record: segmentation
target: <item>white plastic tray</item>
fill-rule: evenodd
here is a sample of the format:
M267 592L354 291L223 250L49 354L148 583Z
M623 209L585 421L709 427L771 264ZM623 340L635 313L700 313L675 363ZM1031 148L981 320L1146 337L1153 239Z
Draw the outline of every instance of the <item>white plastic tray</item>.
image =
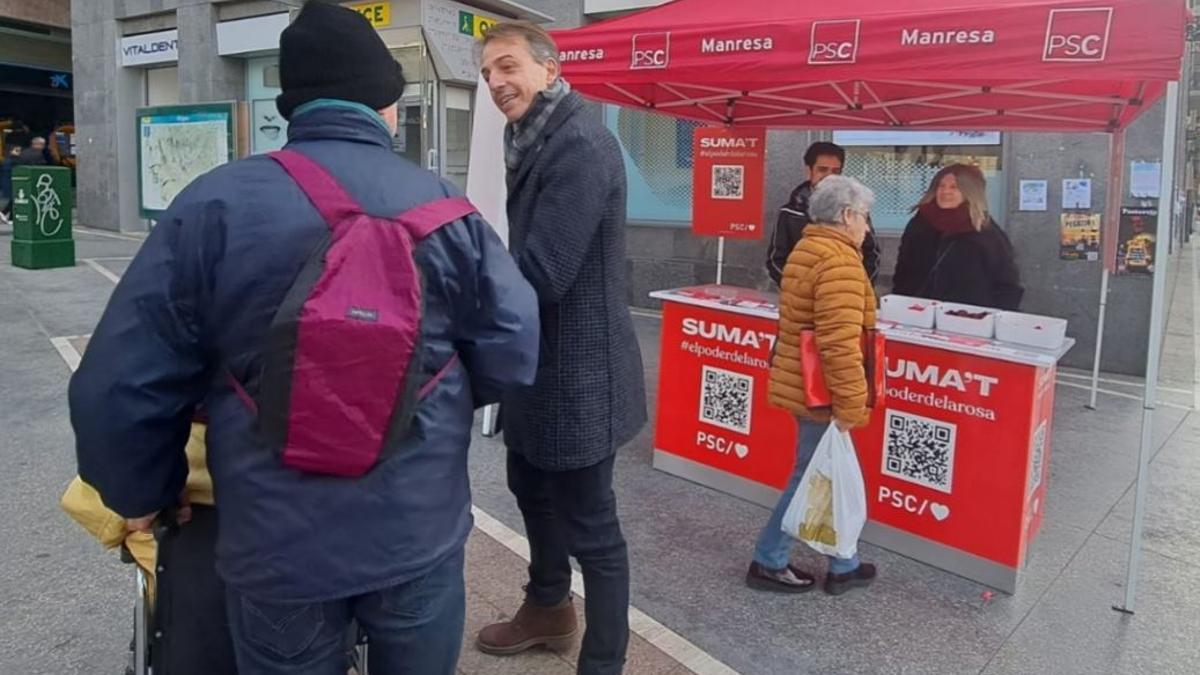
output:
M1051 350L1059 349L1063 344L1066 338L1067 321L1063 319L1015 312L1001 312L996 318L996 340Z
M934 300L898 295L886 295L881 300L880 319L907 326L926 329L932 329L935 324L936 309L939 303Z
M936 325L937 330L993 340L995 336L995 323L998 310L970 305L943 302L938 304L937 308ZM986 313L981 319L956 316L947 313L953 311L966 311L974 313Z

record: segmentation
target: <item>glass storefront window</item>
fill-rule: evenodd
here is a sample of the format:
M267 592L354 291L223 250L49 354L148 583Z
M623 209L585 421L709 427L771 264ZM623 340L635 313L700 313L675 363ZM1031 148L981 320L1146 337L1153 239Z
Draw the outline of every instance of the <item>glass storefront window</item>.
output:
M263 80L262 85L266 88L281 88L280 77L280 69L278 63L272 63L263 67L262 72L262 76Z
M465 192L467 179L470 144L472 115L470 110L447 108L446 113L446 143L444 161L444 177Z
M393 140L393 149L420 167L430 168L430 153L436 146L435 116L431 113L435 109L434 94L434 71L424 47L423 38L415 37L414 42L390 49L392 56L401 64L407 85L399 104L397 133Z
M424 166L422 155L422 105L419 99L402 100L398 113L398 130L396 135L393 139L393 150L402 155L418 166Z
M252 154L264 153L282 149L287 141L287 121L280 115L276 106L276 98L281 92L279 78L278 56L269 56L247 60L247 98L250 105Z
M960 163L979 166L987 179L989 211L997 223L1004 224L1004 179L1001 163L1001 146L991 146L868 146L848 147L844 174L858 179L876 192L876 203L872 211L873 224L879 232L901 233L912 216L912 209L939 170L951 164Z
M605 106L605 125L617 136L623 151L628 186L627 219L635 221L686 223L691 220L692 190L692 133L698 123L616 106Z

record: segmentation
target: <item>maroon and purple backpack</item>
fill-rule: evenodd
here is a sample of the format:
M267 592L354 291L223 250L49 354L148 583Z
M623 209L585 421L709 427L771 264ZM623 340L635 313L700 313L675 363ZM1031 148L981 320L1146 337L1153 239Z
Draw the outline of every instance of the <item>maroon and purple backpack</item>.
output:
M231 374L230 379L239 397L257 414L257 432L279 454L284 465L308 473L354 477L364 474L396 450L409 430L417 405L457 361L453 358L430 378L423 376L421 365L422 276L414 259L415 246L439 228L477 211L465 198L444 198L421 205L390 219L366 214L327 171L297 151L284 150L270 154L304 191L331 230L303 266L270 325L264 352L264 367L256 398L251 398Z

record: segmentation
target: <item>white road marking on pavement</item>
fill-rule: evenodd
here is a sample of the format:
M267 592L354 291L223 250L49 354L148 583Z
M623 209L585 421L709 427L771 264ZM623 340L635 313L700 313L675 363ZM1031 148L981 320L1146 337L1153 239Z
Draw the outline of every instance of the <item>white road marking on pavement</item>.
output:
M661 320L662 318L661 312L650 310L631 308L630 311L631 315L639 317Z
M1200 255L1197 251L1198 240L1193 240L1188 243L1191 250L1192 266L1192 275L1193 327L1194 358L1193 405L1195 410L1200 410Z
M120 277L100 264L94 259L81 259L85 264L115 284L119 283Z
M85 234L114 239L138 243L144 243L144 238L131 235L125 235L96 229L77 227L72 228L76 233Z
M68 366L72 373L77 370L81 360L81 355L70 342L71 337L53 337L51 342Z
M1099 393L1121 398L1138 401L1143 401L1143 396L1103 389L1096 389ZM1157 405L1164 407L1190 412L1194 409L1190 407L1160 400ZM1056 385L1080 389L1086 391L1091 391L1091 387L1075 383L1058 380Z
M1116 385L1126 386L1138 389L1144 388L1144 382L1140 380L1124 380L1099 378L1099 382ZM1056 373L1058 377L1063 378L1091 381L1091 376L1089 375L1064 372L1060 370ZM1191 395L1194 391L1187 389L1164 387L1161 386L1157 389L1161 392L1167 392L1180 394Z
M631 605L629 611L630 630L690 670L698 675L739 675L736 671L716 659L665 626ZM472 506L476 528L528 562L530 558L528 541L525 537L477 507ZM586 599L582 575L572 573L572 591L581 598Z

